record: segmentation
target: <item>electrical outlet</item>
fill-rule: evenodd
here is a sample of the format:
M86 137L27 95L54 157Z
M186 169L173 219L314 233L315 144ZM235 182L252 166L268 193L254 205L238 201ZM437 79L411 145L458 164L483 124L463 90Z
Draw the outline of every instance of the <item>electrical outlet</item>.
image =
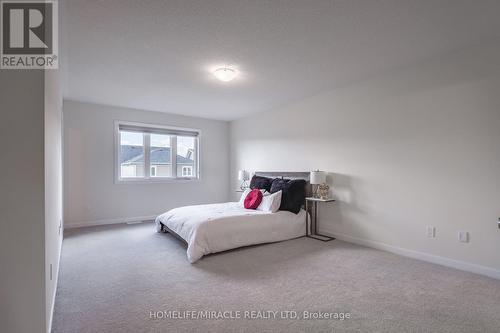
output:
M458 235L458 239L460 242L467 243L469 242L469 233L465 231L459 231Z
M432 226L427 226L426 230L426 234L428 238L435 238L436 232L436 228Z

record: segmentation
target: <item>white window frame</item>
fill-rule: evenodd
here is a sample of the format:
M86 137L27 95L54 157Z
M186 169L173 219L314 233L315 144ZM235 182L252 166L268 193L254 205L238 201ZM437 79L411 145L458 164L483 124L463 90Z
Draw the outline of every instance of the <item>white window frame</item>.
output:
M114 134L115 148L114 156L115 184L128 184L161 183L184 182L193 182L201 180L200 146L201 138L201 130L197 129L171 126L165 125L152 124L115 120L114 123ZM120 125L134 126L155 129L163 129L167 131L182 131L197 132L198 134L195 140L195 150L194 154L195 158L195 174L190 177L176 176L177 170L177 136L172 134L170 142L171 147L172 177L151 177L150 174L151 167L150 162L150 133L144 133L144 167L145 177L128 177L122 178L121 174L120 155L121 151L120 132Z

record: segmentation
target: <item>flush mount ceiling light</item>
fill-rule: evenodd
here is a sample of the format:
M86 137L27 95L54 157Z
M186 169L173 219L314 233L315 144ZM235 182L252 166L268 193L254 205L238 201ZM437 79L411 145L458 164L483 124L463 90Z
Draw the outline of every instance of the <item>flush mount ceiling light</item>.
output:
M216 78L221 81L226 82L232 81L236 76L237 75L237 71L234 69L229 68L225 67L220 67L222 68L217 68L213 73Z

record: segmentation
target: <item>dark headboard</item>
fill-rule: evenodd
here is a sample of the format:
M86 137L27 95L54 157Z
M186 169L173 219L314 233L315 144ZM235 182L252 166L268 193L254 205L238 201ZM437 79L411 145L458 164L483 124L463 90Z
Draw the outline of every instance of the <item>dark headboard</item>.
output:
M303 179L307 181L306 188L306 197L307 197L311 196L312 192L312 187L310 183L309 182L310 172L268 172L258 171L254 173L256 174L254 175L261 176L271 178L275 178L296 179Z

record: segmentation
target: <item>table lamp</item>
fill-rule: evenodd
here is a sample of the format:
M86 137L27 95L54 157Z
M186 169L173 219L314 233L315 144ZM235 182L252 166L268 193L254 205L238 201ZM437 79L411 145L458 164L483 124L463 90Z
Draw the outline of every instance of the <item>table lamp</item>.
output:
M315 170L317 171L311 171L310 174L310 184L315 185L316 185L316 188L313 195L316 198L327 199L328 188L327 190L326 188L326 194L323 190L329 185L326 185L326 173L323 171ZM322 190L320 194L320 186Z
M247 182L249 179L248 174L246 170L239 170L238 173L238 180L242 181L241 186L240 184L240 189L243 190L244 190L248 187Z

